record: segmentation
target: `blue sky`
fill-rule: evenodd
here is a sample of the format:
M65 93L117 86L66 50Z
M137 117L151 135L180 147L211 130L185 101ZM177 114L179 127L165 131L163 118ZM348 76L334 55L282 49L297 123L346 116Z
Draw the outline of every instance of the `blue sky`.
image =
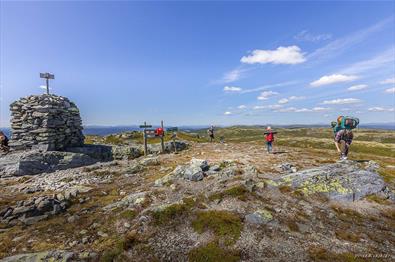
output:
M113 125L139 124L145 121L157 125L162 118L168 125L291 124L328 123L339 115L344 114L358 116L362 123L395 121L394 105L395 101L395 5L393 1L373 2L359 1L313 2L256 2L235 1L205 2L180 1L164 2L99 1L53 2L21 2L1 1L0 6L0 71L1 99L0 126L9 126L9 103L21 97L45 92L39 87L45 83L39 77L39 72L48 71L55 74L51 92L68 97L79 106L84 124Z

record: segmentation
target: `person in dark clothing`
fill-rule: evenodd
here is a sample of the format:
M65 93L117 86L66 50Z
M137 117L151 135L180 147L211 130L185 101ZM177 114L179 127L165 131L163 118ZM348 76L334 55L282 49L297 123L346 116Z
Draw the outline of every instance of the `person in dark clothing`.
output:
M8 142L9 140L5 134L1 131L0 132L0 151L7 152L9 151L9 147Z
M351 130L347 129L342 129L336 133L335 139L335 143L337 150L340 154L340 160L347 160L348 155L350 146L352 142L353 138L353 133Z
M214 140L214 126L211 126L207 131L208 135L210 139L210 142L213 142Z

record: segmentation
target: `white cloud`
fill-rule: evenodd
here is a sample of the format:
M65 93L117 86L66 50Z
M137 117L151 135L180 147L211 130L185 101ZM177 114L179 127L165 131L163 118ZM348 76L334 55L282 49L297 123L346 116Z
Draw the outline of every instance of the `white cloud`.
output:
M365 84L360 84L358 85L354 85L348 88L347 90L350 91L356 91L365 89L369 86Z
M224 112L224 115L232 115L232 112L228 111Z
M316 42L332 39L332 35L330 34L314 34L310 33L306 30L304 30L295 35L294 38L295 39L299 41Z
M331 110L329 109L331 108L320 107L316 107L309 109L311 108L301 108L290 107L286 108L283 108L275 111L278 112L293 112L297 113L310 112L323 112Z
M248 89L243 90L241 93L248 93L257 92L271 88L287 86L296 84L298 82L294 81L290 81L286 82L275 84L268 85L262 86L256 88Z
M361 74L367 72L372 75L372 71L375 72L379 70L377 69L387 69L394 65L395 59L395 47L391 47L372 57L372 58L357 62L350 65L338 71L339 73L344 74Z
M240 105L236 108L240 109L244 109L248 107L244 105Z
M348 104L353 104L362 102L362 100L354 98L346 98L342 99L338 99L323 101L322 104L330 105L331 104L335 105Z
M233 86L225 86L223 90L223 91L228 92L238 92L242 91L242 88Z
M278 103L281 104L285 104L289 102L289 99L285 98L283 98L279 100Z
M389 78L384 80L379 83L381 84L395 84L395 77L393 78Z
M334 84L334 83L349 82L354 80L358 78L357 76L353 75L331 74L333 75L326 75L317 80L310 83L310 86L314 87L318 87L320 86Z
M242 73L246 70L239 69L235 69L233 70L228 72L224 74L224 75L221 82L228 83L230 83L238 80L242 77Z
M40 85L39 88L46 90L47 86L46 88L46 85ZM49 86L49 90L52 90L51 86L50 88Z
M377 112L394 112L394 108L390 108L376 107L372 107L368 109L368 111Z
M391 88L389 88L384 91L386 93L395 94L395 87Z
M291 96L287 99L292 100L299 100L304 99L307 97L301 96Z
M278 109L283 107L282 105L276 104L272 104L274 105L270 105L254 106L253 108L254 110L265 109Z
M298 46L292 46L284 47L280 46L275 50L253 50L250 55L242 57L240 61L243 63L252 64L258 63L261 64L271 63L276 64L297 64L302 63L306 61L304 54Z
M316 112L320 112L329 111L330 109L331 108L321 107L315 107L311 109L313 110L312 111Z
M291 96L287 98L283 98L278 101L279 104L285 104L293 100L300 100L306 98L303 96Z
M259 100L267 100L269 97L279 94L279 93L272 91L264 91L256 98Z
M345 36L341 38L336 39L330 42L326 45L316 50L308 55L307 58L310 61L316 62L321 61L324 59L332 59L337 56L341 54L346 50L372 36L373 34L382 30L388 25L392 25L395 17L391 16L381 21L368 27Z

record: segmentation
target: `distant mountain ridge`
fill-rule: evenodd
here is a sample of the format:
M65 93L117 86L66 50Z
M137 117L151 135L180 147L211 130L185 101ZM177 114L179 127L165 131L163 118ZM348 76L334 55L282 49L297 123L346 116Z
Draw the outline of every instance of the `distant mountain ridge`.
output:
M106 135L120 133L130 131L137 131L141 130L138 125L128 125L110 126L92 125L84 126L83 134L87 135ZM371 123L361 124L358 128L378 129L391 130L395 130L395 122L391 122L387 123ZM288 125L271 125L272 127L277 128L308 128L329 127L329 124L309 124L311 125L303 124L292 124ZM181 130L190 131L207 128L211 125L182 125L177 127ZM265 125L221 125L215 127L222 128L233 127L266 128L267 124ZM9 127L2 127L1 130L9 137L11 132ZM159 127L158 125L154 125L153 128Z

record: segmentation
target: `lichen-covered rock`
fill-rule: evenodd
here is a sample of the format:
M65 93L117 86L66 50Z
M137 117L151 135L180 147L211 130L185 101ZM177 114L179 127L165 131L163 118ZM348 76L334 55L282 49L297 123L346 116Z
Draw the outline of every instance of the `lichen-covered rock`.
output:
M259 225L267 223L273 220L273 217L270 211L263 209L259 209L261 210L258 210L253 213L246 215L245 218L246 222L251 224L255 224Z
M121 208L136 205L140 204L144 202L146 198L147 192L140 192L136 193L133 193L126 196L121 200L108 205L102 208L105 210L111 210L117 208Z
M286 175L276 180L268 181L268 185L275 186L286 185L301 191L306 195L317 193L322 193L331 199L351 201L360 199L367 195L382 192L386 187L384 180L380 175L374 172L361 168L358 163L351 161L344 161L333 164L330 164Z
M34 148L42 150L62 150L68 147L81 146L84 144L84 136L82 132L82 123L77 106L67 98L60 96L43 94L45 95L34 95L26 97L12 103L10 107L12 117L11 122L12 135L10 143L11 148L16 150L23 149L29 149Z

